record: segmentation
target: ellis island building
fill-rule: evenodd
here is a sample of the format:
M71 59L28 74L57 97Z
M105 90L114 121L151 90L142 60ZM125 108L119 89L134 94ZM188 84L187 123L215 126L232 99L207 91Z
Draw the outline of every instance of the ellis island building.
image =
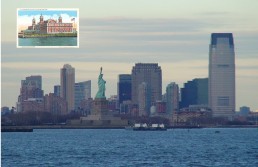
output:
M32 20L32 25L30 26L28 26L28 30L34 31L39 34L48 34L65 33L72 33L73 31L73 23L64 23L63 24L62 19L61 15L58 19L58 21L53 19L44 20L43 16L41 14L40 19L40 20L36 25L36 21L34 17Z

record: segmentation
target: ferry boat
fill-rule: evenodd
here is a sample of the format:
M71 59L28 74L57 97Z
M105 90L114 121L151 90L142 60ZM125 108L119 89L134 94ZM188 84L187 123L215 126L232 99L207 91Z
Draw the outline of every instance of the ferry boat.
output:
M148 125L145 123L137 123L132 126L127 127L125 128L126 130L141 131L166 131L167 129L164 124L154 124Z

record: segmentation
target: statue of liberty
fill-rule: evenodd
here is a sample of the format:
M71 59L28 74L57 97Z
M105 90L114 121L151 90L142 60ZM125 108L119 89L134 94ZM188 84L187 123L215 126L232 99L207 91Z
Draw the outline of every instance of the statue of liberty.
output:
M100 73L98 79L98 91L95 97L96 98L106 98L105 95L105 86L106 82L103 78L102 70L102 66L100 69Z

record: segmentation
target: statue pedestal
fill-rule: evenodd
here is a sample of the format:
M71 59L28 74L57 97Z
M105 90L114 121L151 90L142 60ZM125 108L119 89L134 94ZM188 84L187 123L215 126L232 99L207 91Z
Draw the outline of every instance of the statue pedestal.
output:
M123 120L119 117L114 117L111 110L110 112L108 109L108 100L107 102L106 98L96 98L93 101L92 111L91 114L86 117L82 117L81 116L79 125L89 126L96 127L124 127L128 125L128 120Z
M106 98L95 98L95 100L93 100L93 106L91 115L109 115L108 112L108 100L107 102Z

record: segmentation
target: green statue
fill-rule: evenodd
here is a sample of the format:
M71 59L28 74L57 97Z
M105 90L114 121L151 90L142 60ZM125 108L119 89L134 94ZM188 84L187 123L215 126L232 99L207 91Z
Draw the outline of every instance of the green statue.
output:
M102 70L102 66L100 69L100 73L98 79L98 91L95 97L96 98L106 98L105 95L105 86L106 82L103 78Z

